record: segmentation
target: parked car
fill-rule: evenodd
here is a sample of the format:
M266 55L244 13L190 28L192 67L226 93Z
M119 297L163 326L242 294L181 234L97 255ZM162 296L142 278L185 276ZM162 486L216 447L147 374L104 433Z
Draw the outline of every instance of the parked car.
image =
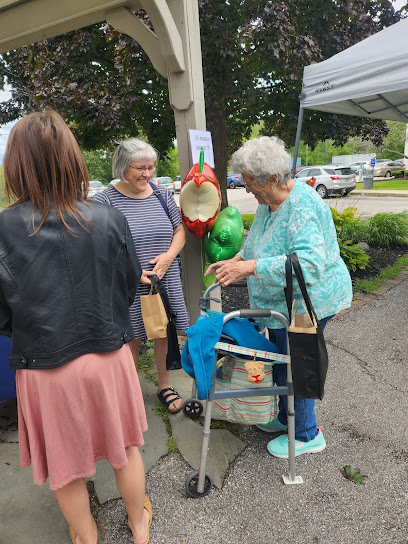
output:
M108 185L114 186L112 185L114 185L120 181L120 178L116 178L112 180L111 180Z
M405 169L406 169L406 165L404 161L406 161L408 165L408 159L405 159L401 158L403 159L398 159L394 161L395 163L400 165Z
M88 199L90 199L97 194L103 191L105 188L104 184L101 182L96 180L93 180L89 181L89 190L87 196Z
M244 187L244 183L242 178L241 175L230 172L227 172L227 188L233 189L236 187Z
M307 167L295 175L295 179L300 181L307 182L310 184L323 199L332 194L337 194L345 196L356 187L356 175L351 168L347 166L331 165L319 165L317 166Z
M374 167L374 177L391 177L395 171L405 171L405 166L400 164L398 161L394 161L388 160L390 161L385 161L381 162Z
M156 177L151 180L155 185L159 187L163 187L167 189L173 194L175 193L175 184L172 178L170 177L162 176L164 177Z
M181 189L181 179L179 174L174 180L175 190L176 193L179 193Z
M356 161L349 164L348 167L352 169L356 174L359 173L360 167L363 166L363 168L366 168L370 166L370 162L368 161Z

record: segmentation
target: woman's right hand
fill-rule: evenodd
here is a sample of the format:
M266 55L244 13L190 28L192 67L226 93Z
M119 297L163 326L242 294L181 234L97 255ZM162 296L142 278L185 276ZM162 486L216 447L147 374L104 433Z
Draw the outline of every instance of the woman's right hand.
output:
M147 285L151 285L151 280L150 282L149 276L151 276L155 274L153 271L146 270L142 270L142 274L140 279L140 283Z
M212 273L222 266L224 264L232 261L232 259L228 259L230 260L225 260L216 262L210 265L207 269L204 275L206 276Z
M218 262L216 268L212 268L216 273L216 282L223 286L228 286L229 284L237 282L246 278L247 276L254 275L255 260L247 260L249 261L232 259L230 260ZM209 272L211 267L208 268L207 272Z
M233 258L226 260L222 260L214 263L209 266L206 271L204 275L206 276L212 273L217 270L222 266L226 264L233 263L240 261L242 261L242 259L238 254L233 257Z

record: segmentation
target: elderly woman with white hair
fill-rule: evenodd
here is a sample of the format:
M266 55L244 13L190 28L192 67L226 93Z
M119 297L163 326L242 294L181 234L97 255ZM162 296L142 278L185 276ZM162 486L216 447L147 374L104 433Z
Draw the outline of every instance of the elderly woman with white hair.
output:
M162 280L167 291L172 309L176 315L176 326L178 330L184 330L190 325L182 291L180 267L178 256L185 244L185 231L179 210L171 193L165 188L157 187L159 193L154 190L150 182L155 171L158 155L156 150L148 143L137 138L131 138L119 143L113 156L112 171L114 177L121 180L95 196L93 200L116 207L125 215L133 237L138 257L143 270L141 281L134 302L130 308L130 317L136 338L129 343L137 367L140 341L146 337L141 311L140 296L148 294L151 284L149 276L155 274ZM154 352L158 375L158 397L171 415L182 410L182 401L179 395L170 385L171 372L166 369L167 338L154 339Z
M223 286L247 278L250 305L254 308L269 308L288 316L284 290L286 285L285 264L287 255L296 253L301 265L310 298L323 328L336 313L350 306L352 295L350 275L340 255L335 228L330 209L311 186L291 178L291 161L282 141L275 137L264 136L247 141L232 157L231 170L241 173L247 192L252 192L259 204L252 226L243 249L232 259L215 263L207 269L206 274L216 271L216 281ZM315 401L311 399L300 399L295 397L295 423L296 455L319 452L325 449L326 444L321 428L316 426ZM270 339L277 344L282 353L287 353L286 332L281 323L275 318L262 319L269 332ZM267 432L287 431L287 396L282 396L279 402L279 412L276 418L267 424L257 426ZM268 442L268 452L277 457L288 458L288 439L286 433ZM274 379L277 385L286 385L286 365L276 364L274 368ZM301 301L302 297L299 290L294 290L294 298Z

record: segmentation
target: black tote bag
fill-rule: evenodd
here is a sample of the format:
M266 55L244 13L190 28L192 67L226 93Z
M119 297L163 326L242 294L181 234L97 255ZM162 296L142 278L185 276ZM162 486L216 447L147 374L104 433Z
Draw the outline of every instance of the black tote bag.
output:
M323 399L325 382L328 368L328 356L322 329L307 292L303 274L297 255L295 253L287 256L286 267L286 286L285 293L289 316L290 327L288 331L294 393L295 397L306 399ZM306 314L297 314L293 298L293 285L292 266L297 278L307 312Z
M168 349L166 360L166 366L167 370L176 370L181 369L181 357L175 320L176 316L172 310L166 289L156 274L150 277L153 286L161 296L168 319L167 329Z

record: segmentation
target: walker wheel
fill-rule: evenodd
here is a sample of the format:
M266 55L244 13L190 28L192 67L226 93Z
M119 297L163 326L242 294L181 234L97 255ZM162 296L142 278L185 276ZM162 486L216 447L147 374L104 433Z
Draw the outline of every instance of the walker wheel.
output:
M200 498L204 497L209 494L213 485L213 479L211 475L206 472L205 474L204 489L202 493L199 493L197 489L198 483L198 479L199 471L192 471L188 476L185 484L187 495L192 498Z
M183 414L191 419L196 419L200 417L203 411L203 404L198 400L194 398L185 401L183 405Z

